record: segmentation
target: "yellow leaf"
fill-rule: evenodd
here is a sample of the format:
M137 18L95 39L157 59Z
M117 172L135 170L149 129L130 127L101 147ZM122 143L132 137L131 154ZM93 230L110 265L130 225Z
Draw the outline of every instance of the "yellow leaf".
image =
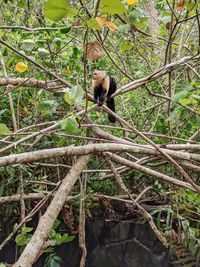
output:
M117 26L113 23L109 21L106 20L106 19L99 17L97 17L95 18L97 22L98 22L100 26L104 26L108 27L111 31L113 31L117 29Z
M128 5L132 5L138 3L140 1L138 0L126 0L126 1Z
M99 117L100 117L100 113L96 111L96 116Z
M21 73L25 72L28 68L28 64L27 66L26 64L22 62L18 62L15 67L15 70L20 73Z

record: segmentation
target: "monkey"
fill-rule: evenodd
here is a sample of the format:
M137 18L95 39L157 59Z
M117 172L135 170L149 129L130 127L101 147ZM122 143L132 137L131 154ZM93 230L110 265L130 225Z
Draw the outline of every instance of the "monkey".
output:
M115 112L115 105L114 98L110 96L117 90L117 87L115 79L109 75L104 71L99 70L95 70L92 75L92 87L94 91L94 102L98 104L98 106L102 106L104 104L105 100L108 107L108 108ZM114 123L116 122L116 118L113 115L109 114L108 113L108 118L110 122Z

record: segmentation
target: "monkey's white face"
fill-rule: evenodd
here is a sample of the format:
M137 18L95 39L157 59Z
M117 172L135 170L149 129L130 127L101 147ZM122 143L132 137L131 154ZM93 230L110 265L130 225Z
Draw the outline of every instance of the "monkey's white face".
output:
M95 70L92 75L93 79L95 80L99 80L103 79L106 75L105 71L103 71Z

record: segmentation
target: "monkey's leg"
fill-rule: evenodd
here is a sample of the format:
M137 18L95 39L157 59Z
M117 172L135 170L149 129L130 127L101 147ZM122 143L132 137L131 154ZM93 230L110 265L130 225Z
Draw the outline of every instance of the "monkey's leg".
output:
M109 109L111 109L114 113L115 111L115 103L114 98L109 98L107 101L107 105ZM110 122L115 123L116 121L116 119L113 115L109 114L108 113L108 118Z

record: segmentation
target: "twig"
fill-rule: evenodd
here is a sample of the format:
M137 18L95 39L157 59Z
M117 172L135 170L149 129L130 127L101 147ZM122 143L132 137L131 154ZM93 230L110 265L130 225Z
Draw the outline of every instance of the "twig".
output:
M160 240L165 247L168 247L169 245L166 239L162 233L158 230L155 224L151 215L139 204L138 205L138 201L133 198L128 189L125 185L121 177L115 168L115 167L111 160L109 158L108 160L108 164L110 167L112 171L115 176L117 182L120 187L129 197L134 205L136 206L143 216L148 222L150 226L159 240ZM138 198L139 200L139 195Z

